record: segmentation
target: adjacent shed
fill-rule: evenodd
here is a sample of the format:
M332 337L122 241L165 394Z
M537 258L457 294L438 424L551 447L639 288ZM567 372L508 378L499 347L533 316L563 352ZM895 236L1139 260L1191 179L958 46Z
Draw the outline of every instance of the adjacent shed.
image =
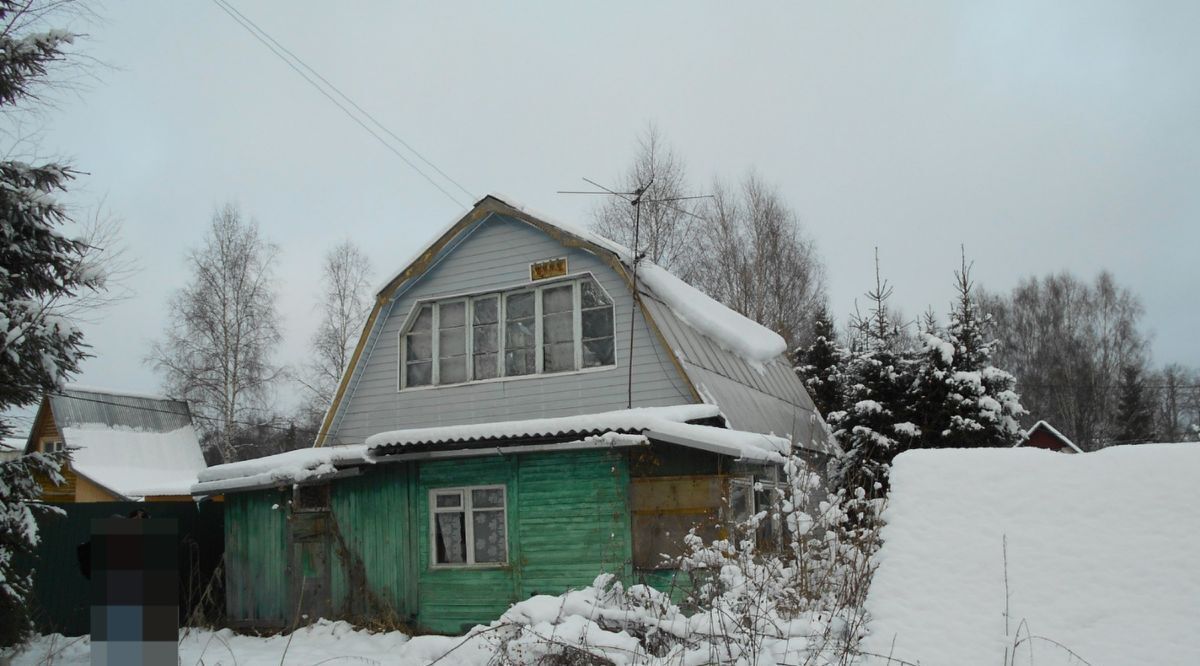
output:
M59 486L45 481L43 497L54 502L98 502L134 499L187 501L198 472L206 467L187 403L160 396L135 394L68 384L61 391L45 395L40 405L24 451L50 452L68 450L72 456L69 468L64 471L65 483Z
M1034 447L1068 454L1083 453L1081 449L1068 438L1044 420L1040 420L1027 430L1022 440L1014 446L1021 447Z

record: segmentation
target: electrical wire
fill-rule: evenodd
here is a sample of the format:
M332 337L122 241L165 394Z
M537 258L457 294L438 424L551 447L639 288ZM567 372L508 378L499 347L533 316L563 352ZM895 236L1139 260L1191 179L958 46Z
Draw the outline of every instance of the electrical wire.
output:
M469 208L468 204L464 203L450 192L343 104L311 76L305 73L301 66L309 71L385 132L397 140L415 155L473 199L472 194L444 172L363 109L304 62L280 44L225 0L211 0L223 11L312 86L351 119L454 203L464 208Z

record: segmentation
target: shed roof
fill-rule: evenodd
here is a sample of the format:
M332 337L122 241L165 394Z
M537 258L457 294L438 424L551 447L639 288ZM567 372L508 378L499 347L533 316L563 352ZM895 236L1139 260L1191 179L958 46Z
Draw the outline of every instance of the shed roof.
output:
M758 463L780 463L788 452L792 442L780 437L729 430L697 423L721 418L716 406L701 404L664 407L637 408L576 416L457 426L436 427L384 432L368 438L366 443L301 449L251 460L214 466L201 472L191 493L200 495L293 484L328 478L346 467L412 458L483 456L487 451L540 450L600 448L646 444L651 439Z
M1067 447L1079 454L1084 452L1071 440L1044 420L1040 420L1026 431L1021 441L1014 445L1014 448L1022 446L1031 438L1033 434L1039 430L1044 430L1055 438L1059 440Z
M48 395L43 405L48 405L65 444L72 455L71 466L73 470L117 495L129 498L157 495L186 495L198 472L206 467L187 403L158 396L122 392L68 384L60 392ZM36 445L32 433L25 446L28 452Z

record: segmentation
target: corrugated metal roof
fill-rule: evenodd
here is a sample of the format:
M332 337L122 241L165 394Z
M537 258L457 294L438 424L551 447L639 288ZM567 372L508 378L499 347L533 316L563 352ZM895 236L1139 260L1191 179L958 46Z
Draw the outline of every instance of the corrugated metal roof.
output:
M191 416L186 402L140 395L128 394L67 386L59 394L51 394L49 398L55 421L59 428L91 424L101 424L114 427L153 432L170 432L192 424Z
M788 438L805 448L828 452L828 435L824 423L798 377L782 357L758 367L753 366L741 356L722 347L713 340L681 321L669 307L653 295L642 291L642 301L703 399L716 404L734 429L763 433L769 433Z

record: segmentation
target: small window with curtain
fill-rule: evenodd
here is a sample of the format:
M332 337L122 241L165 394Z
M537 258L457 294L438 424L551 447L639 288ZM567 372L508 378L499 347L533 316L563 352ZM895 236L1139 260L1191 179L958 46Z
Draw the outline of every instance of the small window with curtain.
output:
M430 491L432 562L433 566L492 566L507 563L506 491L504 486L475 486L471 487L438 489Z

